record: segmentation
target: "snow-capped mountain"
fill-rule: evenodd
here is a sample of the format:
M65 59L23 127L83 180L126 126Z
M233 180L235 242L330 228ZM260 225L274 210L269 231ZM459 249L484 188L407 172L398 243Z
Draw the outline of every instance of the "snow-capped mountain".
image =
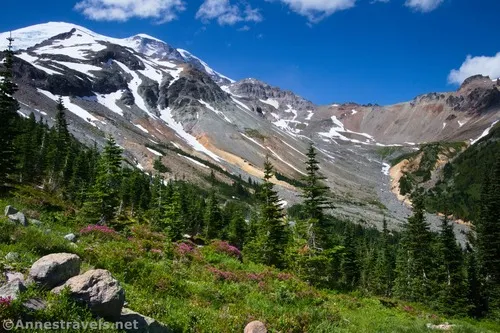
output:
M390 221L398 223L408 212L388 190L389 181L387 164L376 155L380 146L395 145L411 150L416 143L437 140L474 140L483 135L500 116L500 87L489 78L477 77L467 80L457 92L419 96L412 101L390 106L348 104L319 106L293 93L254 79L246 79L236 82L212 69L207 63L185 50L178 49L159 39L143 34L121 39L101 35L83 27L67 23L47 23L12 31L15 52L14 77L20 88L16 96L21 104L20 114L27 116L31 112L51 123L55 113L55 102L60 95L67 109L72 133L83 141L102 143L105 134L111 134L124 149L127 159L138 167L150 172L155 158L163 156L163 163L172 170L168 177L185 177L203 184L214 165L225 171L217 174L220 179L230 182L229 174L261 179L263 161L268 154L279 173L296 180L305 175L304 154L312 141L317 147L323 173L339 199L337 213L357 220L376 222L388 213L369 202L382 202L391 209ZM285 181L274 179L289 205L298 201L297 188ZM10 32L0 33L0 49L5 49Z
M48 47L39 49L37 54L63 54L78 59L85 58L84 53L90 51L99 51L104 49L105 44L110 43L133 49L137 53L145 55L160 61L168 61L173 60L190 64L199 70L204 71L214 79L214 81L222 83L230 83L234 81L220 74L211 68L199 58L184 50L178 50L161 40L143 33L123 39L109 37L98 34L86 28L74 24L62 22L48 22L50 23L40 24L0 34L0 49L6 49L8 44L7 39L11 34L15 41L13 48L15 50L26 50L65 32L69 33L74 30L75 33L71 34L68 39L61 39L60 42L54 43Z

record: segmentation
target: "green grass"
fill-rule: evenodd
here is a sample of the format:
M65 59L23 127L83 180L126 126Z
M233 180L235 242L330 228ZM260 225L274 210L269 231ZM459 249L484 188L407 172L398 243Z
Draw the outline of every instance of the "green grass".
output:
M10 252L19 252L20 260L12 264L1 260L0 265L9 265L26 274L33 262L43 255L52 252L69 252L78 254L83 260L83 269L102 268L110 270L124 287L129 308L165 323L175 332L241 332L248 321L259 320L264 321L271 332L427 332L426 323L442 323L446 321L458 325L454 332L500 332L500 325L491 322L462 319L445 318L418 305L389 300L394 305L389 307L377 298L359 293L341 294L333 291L316 289L294 276L292 272L286 273L220 252L215 246L194 247L187 253L178 252L176 245L169 242L164 235L150 230L148 226L136 226L128 228L117 234L103 234L97 233L81 235L76 247L62 238L68 232L78 233L83 226L74 221L70 207L60 207L60 210L41 213L40 218L44 224L40 227L23 227L10 225L5 218L0 218L0 259ZM37 315L45 321L56 317L89 319L88 311L78 307L62 295L56 299L40 290L32 289L28 295L47 299L53 304L48 311ZM0 205L12 204L29 212L35 210L27 208L22 200L2 199Z

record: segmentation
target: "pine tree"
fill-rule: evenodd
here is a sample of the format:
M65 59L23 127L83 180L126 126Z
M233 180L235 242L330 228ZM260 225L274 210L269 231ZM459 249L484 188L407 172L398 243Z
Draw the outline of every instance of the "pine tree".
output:
M486 296L489 310L500 310L500 157L496 162L493 170L490 176L485 178L481 195L480 217L476 224L477 238L477 256L479 267L479 273L483 284L483 292Z
M479 273L479 269L476 257L476 252L474 251L468 245L468 252L466 264L467 274L467 297L468 307L466 307L468 314L472 317L478 318L482 317L486 314L487 310L487 306L486 299L482 291L481 283Z
M223 232L223 219L219 204L215 191L212 191L209 195L205 209L204 219L204 223L205 227L204 234L207 239L213 239L217 238L221 236Z
M182 210L181 195L177 186L174 190L171 200L168 203L165 208L165 216L164 221L165 229L169 236L174 241L182 239L184 231L183 214Z
M397 297L411 301L427 301L431 293L432 285L432 255L431 251L432 243L432 235L429 230L429 224L425 221L424 208L424 203L422 195L417 190L413 200L413 215L408 218L408 222L405 226L398 254L398 259L396 268L395 293Z
M317 155L314 146L311 144L307 154L308 159L306 163L307 176L303 178L306 185L302 189L302 196L304 200L305 213L308 217L308 221L307 239L309 248L313 249L324 248L328 245L327 242L328 234L327 227L327 220L324 214L324 210L331 207L329 200L326 196L329 188L321 182L327 178L320 175L319 170L319 163L316 157Z
M119 203L119 194L121 178L121 173L122 151L115 141L112 137L108 137L106 145L101 155L97 164L96 178L91 189L83 208L83 216L100 224L104 224L114 219Z
M462 251L456 240L453 229L453 225L449 223L446 212L442 221L441 230L438 240L439 276L439 297L438 302L441 310L450 314L455 314L464 313L466 305L466 290L465 277L463 273L463 265Z
M16 163L14 147L14 139L16 134L15 129L15 123L18 117L17 112L19 108L18 102L14 98L14 94L17 90L17 86L13 81L13 63L14 55L12 49L12 43L13 39L9 38L9 48L4 52L5 56L3 63L4 68L0 73L0 187L3 187L9 176L15 172L16 167Z
M263 262L270 265L282 268L285 260L284 256L287 243L288 242L287 227L284 220L284 215L278 194L274 189L274 184L270 181L274 174L274 168L267 156L264 166L264 181L259 191L260 201L260 228L259 232L264 236L263 247Z
M245 242L248 227L243 214L242 210L237 208L232 213L230 219L228 237L229 242L239 248L242 249Z
M390 237L389 232L387 226L387 221L384 216L383 225L382 238L380 246L377 252L375 267L374 288L375 292L380 295L388 297L391 296L392 291L393 277L393 268L394 259L392 254L392 250L390 246Z
M19 183L29 183L34 180L36 173L37 153L38 155L39 149L36 139L37 133L37 124L34 113L31 113L22 130L22 134L18 135L15 140L15 147L18 157L18 161Z
M342 273L342 278L344 287L348 289L353 289L357 286L360 276L360 269L358 260L356 243L352 231L348 230L345 235L343 245L344 249L343 254L341 267Z

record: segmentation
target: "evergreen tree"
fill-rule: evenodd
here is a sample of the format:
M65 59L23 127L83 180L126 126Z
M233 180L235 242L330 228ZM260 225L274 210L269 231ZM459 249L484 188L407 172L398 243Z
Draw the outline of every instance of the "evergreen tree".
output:
M375 267L374 280L374 289L377 294L389 297L392 292L394 261L390 244L390 237L389 232L387 226L387 221L384 216L383 225L382 238L380 246L377 252Z
M481 195L480 217L476 224L477 238L477 256L479 267L479 272L483 286L483 291L487 298L487 303L490 310L500 310L500 157L496 162L493 170L490 176L485 178Z
M479 269L476 257L476 253L468 245L468 252L466 266L467 264L467 299L468 305L467 310L469 315L476 318L482 317L486 314L487 310L486 298L483 296L479 273Z
M176 187L173 192L172 198L171 199L165 208L165 217L164 221L165 229L172 240L174 241L182 239L184 228L182 209L181 195L179 189Z
M245 242L246 235L248 227L244 216L242 210L237 208L232 213L230 219L228 237L229 242L239 248L242 249Z
M3 187L8 178L8 176L15 172L16 164L14 146L14 139L16 134L15 129L15 122L18 117L17 112L19 108L18 102L14 98L14 94L17 90L17 86L13 81L13 63L14 55L12 49L12 44L13 39L9 38L9 48L4 52L5 56L3 63L3 68L0 72L0 187Z
M121 178L121 173L122 151L113 138L109 136L105 147L99 159L97 166L96 177L92 187L85 203L84 202L83 216L89 219L96 221L100 224L104 224L114 219L119 203L119 194Z
M39 151L39 146L36 140L37 132L37 123L34 115L32 112L22 129L22 134L17 135L15 142L15 147L18 157L18 161L19 183L29 183L34 180L36 171L37 155Z
M348 289L353 289L357 286L360 276L360 269L358 260L356 243L351 230L348 230L345 235L343 245L344 249L343 254L341 267L342 273L342 278L344 287Z
M417 191L413 199L413 215L409 217L403 233L403 237L399 246L398 259L396 268L395 293L397 297L411 301L427 301L432 291L432 254L431 250L432 242L432 236L429 230L429 224L425 221L424 208L424 204L422 194Z
M263 259L264 263L281 268L284 264L284 254L288 240L287 233L287 227L284 220L284 215L278 194L274 188L274 184L270 181L274 174L274 168L267 156L264 166L264 181L259 191L260 201L260 228L259 232L264 236L263 240Z
M462 251L456 240L453 229L453 225L449 223L446 213L442 221L441 230L438 240L439 276L439 308L444 312L451 314L457 314L465 311L466 305L466 290L465 277L463 273L463 266Z
M209 195L205 209L204 219L205 229L204 234L207 239L214 239L221 236L223 233L223 228L224 226L222 214L219 207L219 203L214 190Z
M322 181L327 179L319 174L319 163L316 157L317 155L314 146L311 144L307 154L308 159L306 163L307 176L304 179L305 185L302 189L302 196L304 199L304 207L308 220L307 239L309 248L314 249L323 248L327 246L327 238L328 234L327 229L327 220L324 214L324 210L331 206L327 197L328 187L322 184Z

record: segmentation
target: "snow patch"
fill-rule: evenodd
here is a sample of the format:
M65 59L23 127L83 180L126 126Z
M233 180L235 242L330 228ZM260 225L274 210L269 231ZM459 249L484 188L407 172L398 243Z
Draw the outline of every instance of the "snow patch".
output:
M203 61L189 52L185 50L181 49L177 49L177 50L187 62L193 59L198 60L204 68L206 72L210 75L218 76L231 82L232 83L236 82L235 81L217 72L208 66L208 64Z
M54 70L40 65L38 61L38 58L31 56L26 53L22 53L20 54L14 55L19 58L24 60L32 65L36 68L45 72L50 75L63 75L63 73Z
M147 149L148 150L154 154L158 156L163 156L163 154L155 150L148 147L146 147Z
M161 109L161 119L166 122L169 127L171 128L194 149L203 153L215 160L215 161L220 162L221 158L206 148L200 143L199 143L195 137L185 131L181 123L175 121L172 116L171 110L169 107L166 109Z
M183 157L187 159L193 163L203 167L205 168L209 168L210 167L194 159L184 155L182 155L178 153L177 155Z
M212 111L221 117L227 122L232 123L232 121L228 118L227 117L224 113L214 108L208 103L200 99L201 100L197 100L208 109Z
M310 110L306 111L308 112L308 114L306 118L305 119L305 120L309 120L307 121L311 120L314 114L314 112Z
M251 109L246 105L232 96L231 95L232 100L242 107L248 110L249 111L251 111Z
M286 161L277 154L270 148L268 147L267 149L281 161L289 166L296 171L303 175L307 175L305 173L298 169L294 166L288 162Z
M146 133L149 133L149 131L145 128L139 124L134 124L134 126L138 128L142 131Z
M243 137L251 141L257 145L264 149L267 149L264 146L259 143L254 139L242 133L240 133Z
M70 98L67 96L60 96L67 110L81 118L94 126L98 126L93 122L99 122L99 119L98 119L86 110L75 104L71 102ZM55 101L59 98L48 91L37 88L37 91L42 94ZM101 121L101 123L106 124L106 123Z
M382 162L383 167L382 168L382 173L386 175L389 175L389 173L391 166L389 164L384 162L383 164Z
M489 128L485 129L483 133L477 138L473 140L471 140L471 145L473 145L479 141L479 140L488 135L490 131L499 121L498 119L497 121L493 122L491 126Z
M93 96L83 97L82 99L98 103L104 106L109 109L109 110L122 116L123 116L123 111L116 103L116 101L120 99L123 95L123 91L119 91L108 94L99 94L95 96Z
M278 110L280 105L278 101L274 99L270 99L264 100L260 99L261 102L272 106Z
M54 63L62 65L68 68L85 74L93 78L95 78L94 74L90 73L90 71L99 71L103 69L101 68L96 66L85 64L71 62L59 61L53 61Z

